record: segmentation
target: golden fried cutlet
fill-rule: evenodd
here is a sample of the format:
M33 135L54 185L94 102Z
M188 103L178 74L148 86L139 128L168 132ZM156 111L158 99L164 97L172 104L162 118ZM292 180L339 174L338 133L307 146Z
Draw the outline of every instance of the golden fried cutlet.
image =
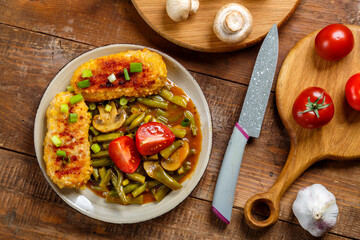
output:
M50 104L46 114L47 118L47 132L44 143L44 160L46 164L47 173L53 182L61 188L80 188L89 180L93 169L91 166L90 157L90 144L88 138L88 134L90 122L90 117L87 112L88 108L84 101L81 101L72 105L68 100L74 95L69 92L62 92L57 94ZM61 146L56 147L51 138L56 135L62 142ZM70 123L69 120L69 113L77 113L77 121ZM68 112L61 112L61 104L68 104L69 108ZM57 150L65 151L68 158L64 158L57 155Z
M71 84L76 94L81 93L86 101L94 102L118 98L123 96L132 97L143 97L149 95L156 94L165 84L167 77L167 71L165 63L160 55L146 49L141 50L130 50L116 54L102 57L92 60L83 64L75 71L71 80ZM142 72L132 73L129 72L130 63L142 63ZM79 88L76 83L87 79L90 81L90 86L85 88ZM91 70L93 76L87 78L83 78L82 75L83 70ZM126 82L124 75L124 67L128 70L130 76L130 80ZM111 74L115 74L116 80L112 83L107 79Z

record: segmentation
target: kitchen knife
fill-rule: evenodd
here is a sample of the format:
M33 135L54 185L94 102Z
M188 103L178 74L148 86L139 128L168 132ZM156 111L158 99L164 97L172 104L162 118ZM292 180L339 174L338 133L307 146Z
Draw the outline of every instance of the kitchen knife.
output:
M245 147L249 137L259 137L263 120L275 73L278 56L278 32L276 24L274 24L264 40L257 57L243 106L238 123L236 123L226 150L217 181L213 198L212 209L215 214L223 221L229 225L230 222L236 186Z

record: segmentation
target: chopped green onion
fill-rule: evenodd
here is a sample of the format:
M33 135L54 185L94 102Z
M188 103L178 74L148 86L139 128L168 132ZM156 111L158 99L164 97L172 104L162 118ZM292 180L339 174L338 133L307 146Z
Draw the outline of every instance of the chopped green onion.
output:
M63 156L63 163L66 164L70 163L70 157L68 156Z
M113 107L108 104L106 104L105 109L105 111L110 112L112 108Z
M83 100L83 96L80 94L78 94L70 98L70 100L69 100L71 104L74 104Z
M112 73L112 74L108 76L108 78L109 82L113 83L116 79L116 77L114 73Z
M93 103L89 103L89 106L88 106L91 111L95 110L96 108L96 104L92 102Z
M66 156L66 152L61 150L57 150L56 154L59 156Z
M131 182L127 179L125 179L122 183L123 186L125 186Z
M190 124L191 123L189 119L188 118L184 118L181 123L181 126L186 127L188 127Z
M77 122L78 114L76 113L70 113L69 116L69 122L73 123L76 122Z
M129 81L130 79L130 77L127 69L125 67L124 69L124 76L126 81Z
M91 125L90 129L95 136L99 135L99 131L98 131L92 126Z
M95 145L94 143L91 147L91 150L95 153L96 153L100 152L101 148L96 142Z
M125 97L121 97L123 98L120 98L119 102L121 106L123 106L127 104L128 102L128 101Z
M137 99L135 97L131 97L127 100L131 103L133 102Z
M80 88L86 88L90 86L90 82L88 78L87 80L85 80L77 82L77 86Z
M138 72L142 72L142 63L130 63L130 71L131 73Z
M72 86L67 86L67 88L66 88L68 92L73 92L74 90Z
M53 136L51 139L54 144L56 147L60 147L62 144L61 139L57 136Z
M67 104L61 104L61 112L65 112L66 114L68 112L69 108Z
M82 72L82 78L87 78L93 76L92 71L88 69L84 69Z

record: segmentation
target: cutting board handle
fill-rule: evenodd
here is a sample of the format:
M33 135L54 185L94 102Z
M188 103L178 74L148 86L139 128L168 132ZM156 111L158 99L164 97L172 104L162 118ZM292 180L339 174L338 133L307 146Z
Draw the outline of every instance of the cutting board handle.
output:
M282 171L277 180L267 193L263 193L257 194L250 198L246 203L244 209L245 220L249 226L255 229L258 229L270 226L272 225L278 220L280 208L280 200L282 196L291 184L309 167L314 163L321 159L321 158L312 156L312 152L304 149L298 146L292 146L285 165ZM253 207L258 204L265 204L269 207L270 211L270 215L266 220L262 221L256 220L252 215L251 211Z

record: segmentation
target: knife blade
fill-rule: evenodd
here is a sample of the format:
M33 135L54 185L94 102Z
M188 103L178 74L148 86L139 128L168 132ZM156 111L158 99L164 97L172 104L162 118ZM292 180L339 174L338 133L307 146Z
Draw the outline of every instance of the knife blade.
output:
M215 189L212 205L213 212L223 221L228 224L230 223L236 186L244 151L249 137L259 137L263 120L269 97L275 73L277 63L279 42L278 37L278 30L276 24L274 24L265 38L258 54L243 105L239 119L234 128L226 150L225 154L218 177Z

